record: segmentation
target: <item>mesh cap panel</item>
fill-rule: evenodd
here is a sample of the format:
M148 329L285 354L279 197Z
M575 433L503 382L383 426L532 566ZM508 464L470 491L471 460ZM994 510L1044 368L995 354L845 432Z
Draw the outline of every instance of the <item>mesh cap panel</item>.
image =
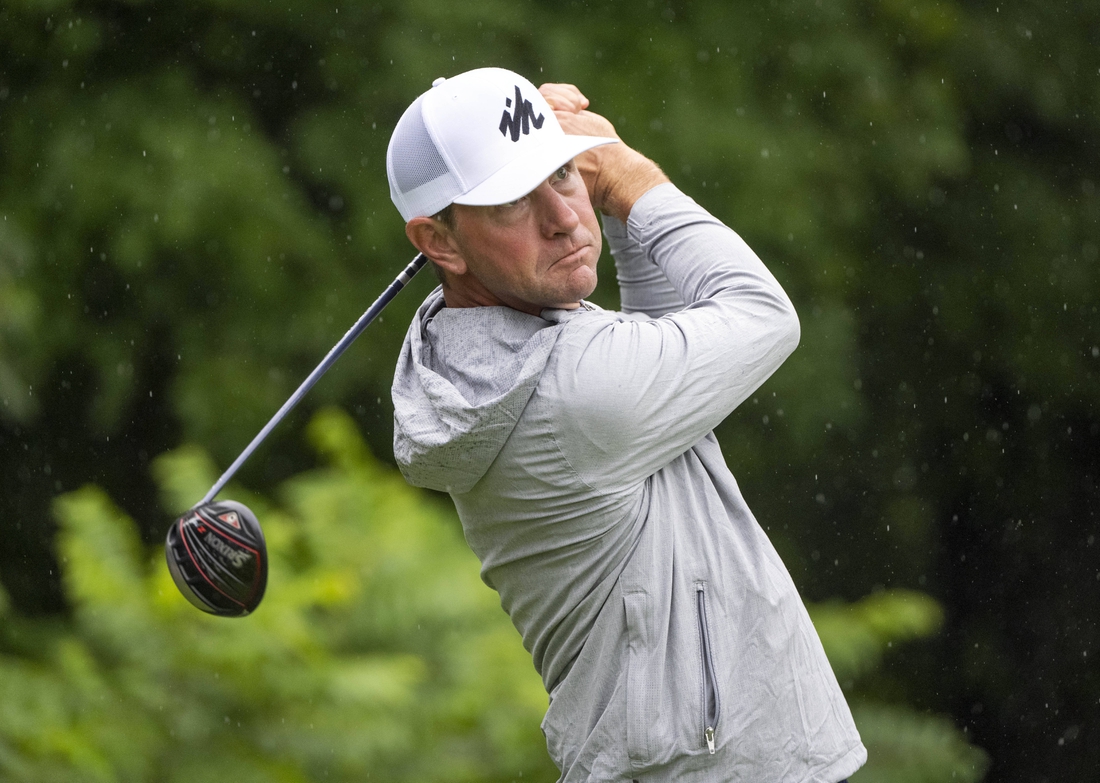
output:
M429 134L424 122L421 108L422 98L413 103L400 119L392 135L387 155L388 170L392 200L406 221L417 216L434 215L449 204L461 191L454 176Z
M400 192L407 193L431 181L449 173L447 165L438 151L424 124L421 108L421 101L416 101L412 109L404 114L395 129L391 154L393 183Z

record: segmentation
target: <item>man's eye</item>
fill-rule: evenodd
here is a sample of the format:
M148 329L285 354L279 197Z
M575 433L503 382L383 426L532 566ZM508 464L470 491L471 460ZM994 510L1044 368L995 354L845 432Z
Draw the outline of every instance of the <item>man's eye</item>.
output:
M515 200L503 203L496 206L494 209L501 213L509 212L515 209L525 201L526 195Z
M569 168L567 164L558 169L554 176L560 181L566 179L569 175Z

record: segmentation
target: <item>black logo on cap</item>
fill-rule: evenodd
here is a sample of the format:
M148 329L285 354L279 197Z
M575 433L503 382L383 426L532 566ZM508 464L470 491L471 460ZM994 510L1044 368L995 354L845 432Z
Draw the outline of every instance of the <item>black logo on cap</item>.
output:
M515 86L515 106L511 114L505 108L500 122L499 129L503 136L510 136L513 142L518 141L521 134L526 135L530 134L530 124L538 131L544 123L544 115L540 114L535 118L532 103L528 100L523 99L519 87ZM506 107L512 107L513 103L512 98L506 98Z

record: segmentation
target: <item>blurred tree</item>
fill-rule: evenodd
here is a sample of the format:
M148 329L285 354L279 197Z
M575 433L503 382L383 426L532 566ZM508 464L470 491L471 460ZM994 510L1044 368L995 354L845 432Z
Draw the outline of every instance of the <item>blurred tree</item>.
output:
M267 781L348 780L470 781L509 781L519 777L551 780L554 774L538 726L547 701L540 682L492 592L479 582L477 561L466 547L452 513L405 485L399 474L376 465L347 416L332 411L314 419L310 437L333 464L283 485L284 505L273 505L260 496L244 495L262 519L272 561L269 591L257 614L237 622L202 615L181 597L164 567L162 549L151 562L138 540L135 525L97 488L88 486L56 501L61 528L58 540L66 593L74 609L71 626L26 620L5 608L0 657L0 777L25 781ZM184 448L155 462L168 507L179 510L214 479L213 467L204 453Z
M810 612L834 671L845 690L868 755L868 763L851 777L854 783L925 783L954 781L972 783L982 779L988 766L988 757L983 751L968 744L966 737L945 717L919 713L912 708L883 702L888 678L879 677L881 665L893 647L912 640L934 636L940 629L944 615L940 606L924 593L902 590L881 591L849 605L834 601L810 606Z
M271 7L235 0L156 3L10 0L0 7L0 526L0 572L14 607L27 616L64 613L50 498L94 480L137 520L143 541L159 540L170 518L149 472L152 457L186 442L202 443L220 466L230 461L411 254L383 179L385 143L400 112L433 78L482 65L506 65L539 79L577 82L629 142L655 157L682 188L739 231L777 273L802 314L803 347L718 433L736 474L807 598L855 600L884 588L927 590L945 609L943 633L884 658L875 686L921 708L951 714L990 756L996 780L1089 779L1100 765L1100 678L1088 661L1099 641L1095 554L1100 477L1097 145L1100 7L1093 3L807 0L746 4L701 0L334 3L297 0ZM297 436L313 408L336 401L352 412L376 454L388 455L392 424L387 390L398 342L430 279L422 275L241 473L248 485L267 490L315 462ZM597 300L615 305L611 274Z

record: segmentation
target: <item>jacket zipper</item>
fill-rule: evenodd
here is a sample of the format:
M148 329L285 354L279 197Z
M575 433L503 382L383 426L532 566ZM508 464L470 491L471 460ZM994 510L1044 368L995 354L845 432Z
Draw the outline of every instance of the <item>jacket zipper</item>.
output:
M709 753L713 755L716 751L715 740L715 730L719 715L720 703L706 614L705 590L702 585L697 585L697 608L701 641L703 680L703 696L702 700L703 716L703 734Z

